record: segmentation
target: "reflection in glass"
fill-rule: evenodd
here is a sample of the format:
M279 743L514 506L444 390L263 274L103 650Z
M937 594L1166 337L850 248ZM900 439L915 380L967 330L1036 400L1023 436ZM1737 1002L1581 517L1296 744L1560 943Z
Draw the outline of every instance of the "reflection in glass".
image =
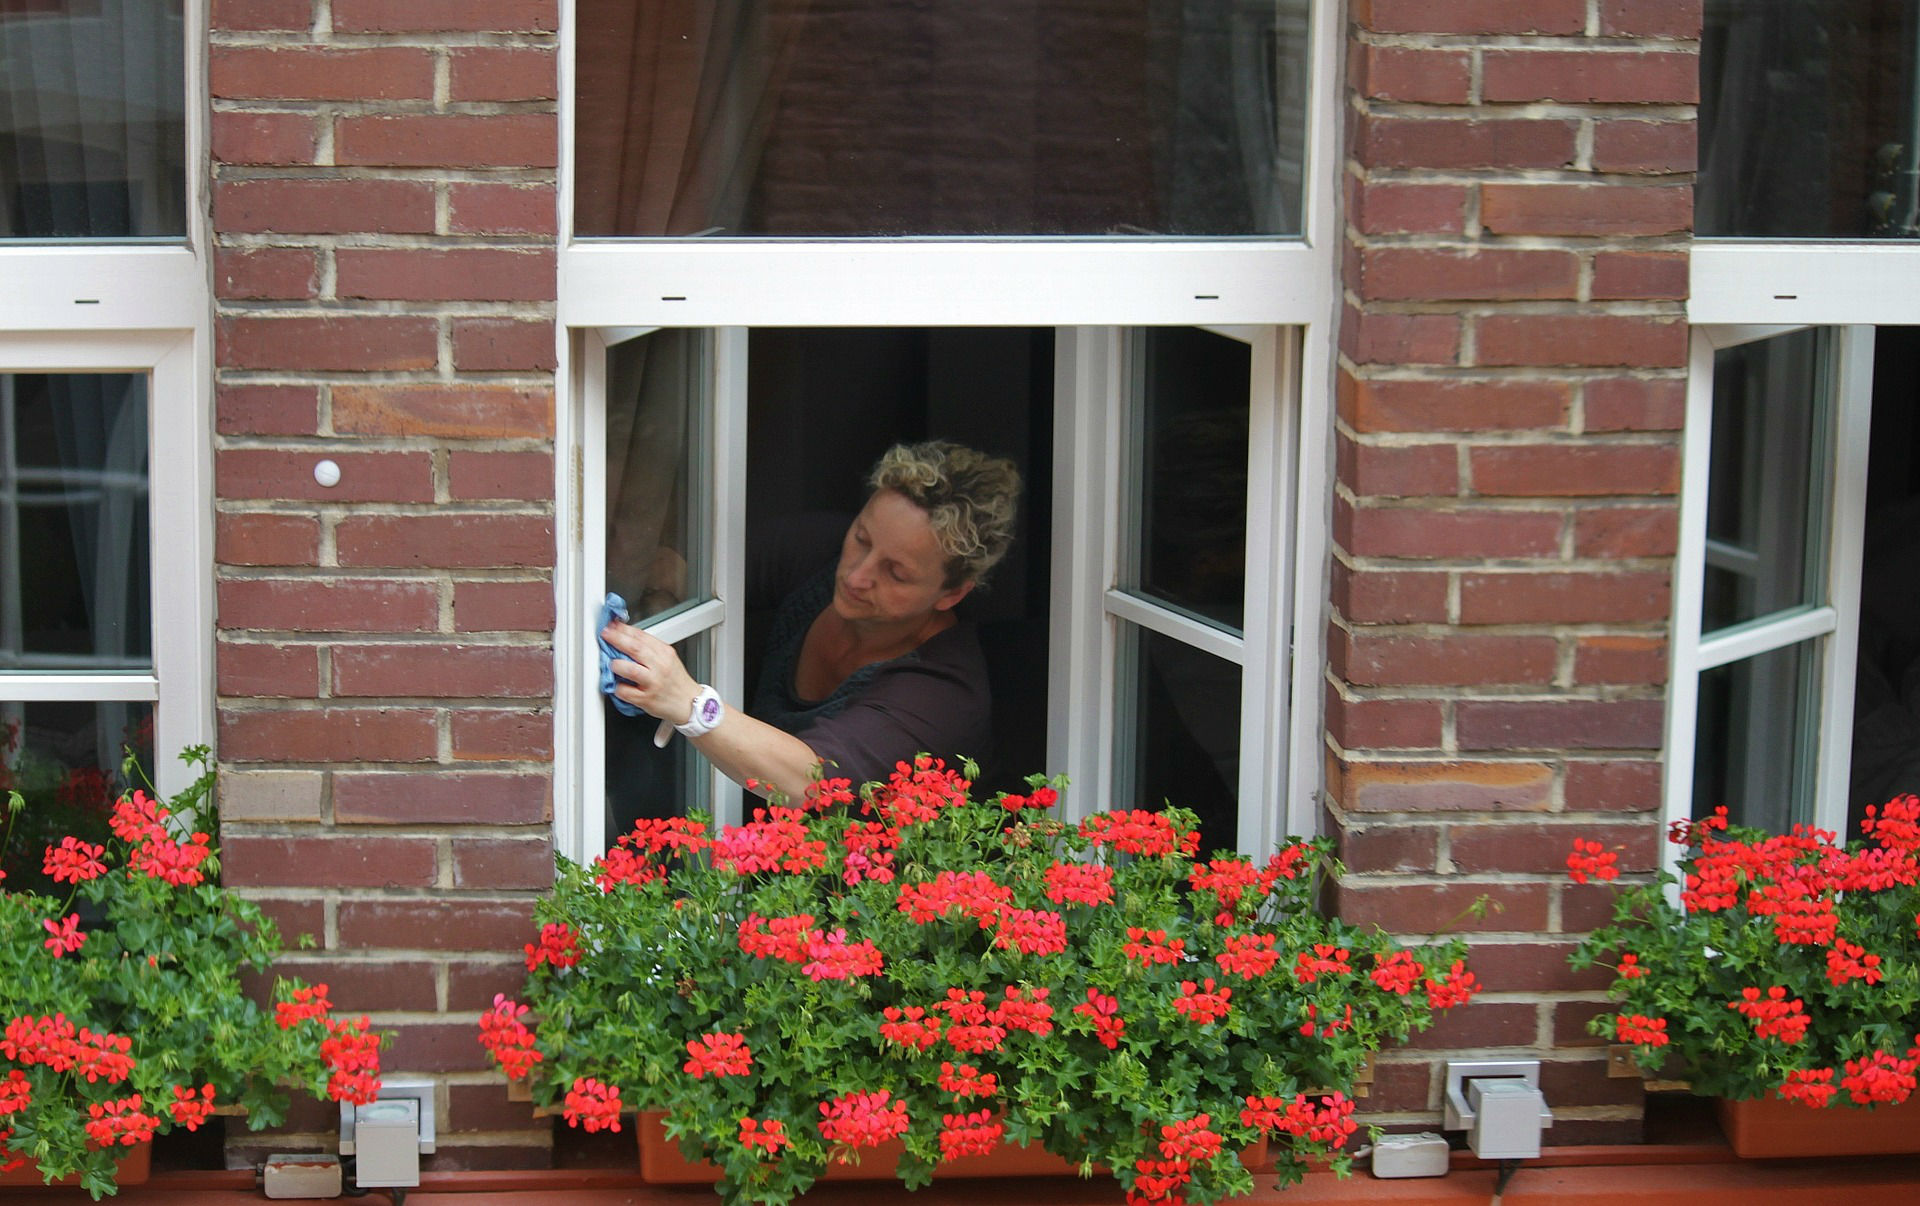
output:
M1911 0L1707 0L1701 49L1700 170L1696 193L1696 228L1700 235L1808 238L1920 238L1920 7Z
M1133 511L1127 530L1122 586L1238 633L1244 625L1244 612L1250 360L1250 349L1241 342L1193 328L1147 328L1136 332L1139 380L1130 443L1128 496Z
M1266 235L1299 234L1304 152L1309 0L1173 0L1142 5L1102 0L937 0L909 5L893 0L578 0L576 80L577 231L586 236Z
M144 702L44 701L32 702L0 701L0 802L10 790L19 792L25 801L0 860L7 890L56 892L64 900L69 889L45 878L42 865L45 848L68 835L102 845L111 837L108 821L112 802L128 786L120 770L127 752L133 753L150 773L154 766L154 705Z
M711 812L709 767L689 741L675 734L664 748L653 744L659 721L645 714L628 718L617 711L610 700L603 700L605 731L606 842L610 847L618 836L632 829L636 820L683 816L694 810ZM675 649L697 682L711 681L710 634L704 633L677 644Z
M697 452L706 440L702 426L708 408L706 332L667 328L610 347L607 354L607 588L625 597L635 623L642 623L686 601L707 597L710 578L704 520L698 509L704 486L703 459Z
M1118 785L1113 807L1157 809L1169 804L1193 810L1201 820L1203 853L1237 848L1237 806L1239 769L1241 668L1193 647L1125 622L1120 626L1120 697L1115 729L1115 754Z
M1715 358L1702 634L1794 607L1821 602L1826 551L1820 535L1826 530L1829 409L1828 331L1809 330L1718 351Z
M15 0L0 4L0 239L99 239L185 236L184 50L182 0Z
M1705 817L1724 804L1733 822L1785 833L1794 822L1811 822L1815 769L1814 746L1820 719L1816 680L1820 642L1807 641L1707 670L1700 675L1692 804L1694 817Z
M148 489L148 398L146 377L132 374L0 374L0 671L146 670L152 666Z

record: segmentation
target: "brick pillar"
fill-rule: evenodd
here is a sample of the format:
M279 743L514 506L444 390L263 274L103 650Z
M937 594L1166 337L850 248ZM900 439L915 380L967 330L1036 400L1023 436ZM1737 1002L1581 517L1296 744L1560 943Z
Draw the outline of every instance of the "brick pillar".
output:
M472 1023L496 992L516 984L534 893L551 882L553 446L557 0L213 0L209 65L217 348L218 737L226 880L264 901L289 934L311 933L318 949L287 958L286 970L331 984L337 1005L398 1032L386 1069L441 1079L438 1167L546 1165L548 1134L487 1075ZM334 1112L307 1107L291 1121L294 1131L332 1132ZM236 1160L287 1142L236 1132ZM315 483L321 460L339 465L337 486Z
M1371 1106L1387 1122L1431 1122L1439 1107L1439 1061L1450 1053L1537 1055L1556 1120L1548 1143L1620 1141L1639 1135L1639 1083L1606 1078L1604 1052L1584 1026L1602 1006L1606 977L1570 973L1564 961L1577 933L1602 917L1608 894L1568 884L1563 860L1577 834L1620 848L1623 868L1648 871L1658 857L1660 758L1687 345L1683 318L1694 152L1700 0L1355 0L1350 48L1346 231L1327 714L1331 822L1350 870L1337 895L1344 917L1416 934L1446 921L1476 936L1476 967L1489 992L1382 1066ZM1484 894L1498 910L1476 918L1464 910Z

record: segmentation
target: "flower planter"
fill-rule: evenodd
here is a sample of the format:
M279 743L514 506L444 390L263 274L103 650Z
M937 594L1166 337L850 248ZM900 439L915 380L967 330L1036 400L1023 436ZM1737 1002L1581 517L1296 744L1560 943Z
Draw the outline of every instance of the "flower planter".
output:
M147 1183L151 1169L152 1143L149 1139L138 1143L129 1148L119 1157L113 1177L115 1184L121 1186L135 1186ZM31 1189L36 1190L48 1188L37 1165L29 1164L10 1172L0 1173L0 1195L11 1189ZM77 1187L81 1178L76 1174L51 1183L55 1187Z
M1868 1109L1837 1106L1816 1110L1774 1097L1745 1100L1715 1100L1721 1126L1735 1152L1745 1158L1769 1158L1907 1154L1920 1152L1920 1099Z
M720 1168L707 1162L686 1160L677 1143L667 1137L660 1112L646 1111L634 1119L642 1180L654 1185L711 1185L720 1181ZM1080 1176L1080 1166L1037 1146L1006 1144L990 1155L962 1157L938 1166L935 1178ZM860 1164L831 1164L819 1179L827 1181L893 1181L904 1144L896 1140L861 1152ZM1268 1144L1263 1140L1242 1152L1242 1163L1253 1169L1266 1163Z

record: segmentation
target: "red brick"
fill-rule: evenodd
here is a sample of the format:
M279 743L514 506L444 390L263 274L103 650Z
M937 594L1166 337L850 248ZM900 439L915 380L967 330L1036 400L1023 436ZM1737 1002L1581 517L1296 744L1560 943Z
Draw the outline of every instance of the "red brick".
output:
M1695 171L1697 164L1697 124L1692 121L1662 121L1624 119L1595 120L1593 135L1592 162L1594 171L1614 173L1675 174Z
M455 838L452 843L454 886L458 888L528 889L545 890L552 887L555 870L554 852L549 841L544 837L523 839Z
M1342 806L1351 812L1518 811L1547 811L1552 805L1553 770L1548 766L1532 762L1445 761L1352 762L1329 777L1329 788Z
M276 566L281 565L313 565L318 561L319 525L314 517L266 513L244 513L222 512L215 516L215 558L222 565Z
M489 825L544 825L552 820L550 779L544 774L442 770L416 773L335 772L333 790L334 816L337 823Z
M1517 169L1566 169L1575 165L1578 123L1566 119L1527 119L1472 120L1464 118L1371 117L1359 121L1354 156L1366 167L1444 170L1484 168Z
M312 762L420 762L434 759L437 748L437 727L432 711L425 709L373 708L327 708L260 711L221 711L219 754L223 761Z
M374 697L487 698L538 697L551 695L553 686L553 657L551 649L531 646L458 646L407 644L399 645L337 645L332 652L333 694L340 697Z
M1547 1059L1542 1062L1540 1078L1541 1095L1546 1101L1579 1102L1584 1106L1642 1106L1646 1092L1643 1082L1637 1078L1610 1077L1607 1060L1595 1058L1581 1061Z
M1375 699L1343 699L1330 684L1327 691L1326 726L1328 734L1343 747L1351 749L1437 749L1442 742L1444 721L1442 705L1433 700Z
M1600 34L1612 38L1618 36L1693 40L1701 36L1703 20L1703 0L1600 0Z
M455 1022L403 1022L382 1026L391 1036L390 1045L381 1052L382 1067L397 1071L442 1072L494 1069L491 1059L475 1040L476 1031L470 1018Z
M1361 496L1450 496L1459 492L1457 448L1451 444L1434 444L1385 446L1362 444L1342 436L1337 442L1337 472L1340 481Z
M335 293L344 298L442 301L533 301L552 300L556 289L555 254L550 250L519 250L494 248L416 249L340 249L335 255L337 280Z
M216 428L222 435L312 435L318 432L318 388L314 386L271 385L255 386L216 386L215 396Z
M1577 944L1565 939L1538 939L1474 944L1467 963L1488 992L1530 993L1592 991L1605 991L1611 984L1613 976L1610 970L1595 968L1579 973L1571 969L1567 961Z
M1351 873L1385 872L1433 872L1437 858L1438 837L1441 831L1439 826L1409 826L1397 824L1346 829L1339 834L1337 856Z
M463 439L547 438L553 434L553 395L550 389L470 383L454 384L401 384L358 386L339 385L332 388L334 430L346 434L384 436L433 436Z
M550 761L553 756L553 717L549 712L469 708L452 711L450 719L453 758L464 761Z
M1502 235L1607 236L1648 236L1682 234L1692 229L1692 188L1683 185L1573 184L1486 184L1482 186L1481 224L1488 233Z
M461 47L450 53L450 99L456 102L550 100L557 97L557 55L551 48Z
M1426 0L1355 0L1354 19L1361 27L1380 33L1441 34L1581 34L1586 28L1586 0L1452 0L1441 6Z
M1331 599L1340 615L1355 624L1396 624L1445 621L1448 617L1449 576L1445 573L1425 572L1397 572L1368 569L1351 569L1337 560L1331 567Z
M1349 177L1349 222L1360 232L1371 235L1416 233L1447 234L1464 232L1464 212L1470 189L1465 185L1361 182Z
M219 450L215 457L217 494L223 499L302 500L330 502L433 502L431 453L423 452L338 452L330 449L292 450L247 448ZM332 460L341 470L337 485L322 486L314 477L315 466L322 460Z
M219 163L288 165L311 163L315 157L317 142L314 116L291 113L216 112L211 115L211 146L213 159Z
M1449 853L1457 871L1467 874L1510 872L1564 876L1574 839L1596 841L1616 855L1622 872L1650 872L1659 858L1660 834L1646 824L1595 824L1479 823L1450 825L1449 829Z
M333 29L338 33L422 32L510 32L555 33L558 29L558 0L333 0Z
M1455 705L1456 736L1461 750L1555 749L1659 749L1663 743L1664 701L1658 700L1505 700L1459 700Z
M1612 886L1595 881L1583 886L1568 882L1563 884L1561 892L1561 906L1560 931L1568 933L1584 933L1604 926L1612 922L1617 893ZM1651 845L1660 841L1658 831L1644 825L1642 829ZM1626 855L1621 855L1623 870L1628 860Z
M1462 624L1548 623L1552 624L1653 622L1666 620L1670 607L1670 582L1667 573L1569 572L1464 573L1460 578L1459 617Z
M516 950L538 933L532 922L532 899L468 899L349 898L340 900L336 916L341 946L349 949ZM467 1038L472 1043L473 1033L469 1024Z
M214 227L224 234L273 232L309 234L346 234L378 230L381 234L433 233L436 223L433 185L418 181L355 179L257 179L216 183L214 190Z
M1678 431L1684 424L1686 405L1686 382L1678 378L1611 378L1593 380L1585 383L1583 407L1584 427L1589 432L1616 431Z
M1482 99L1487 103L1555 100L1570 103L1613 104L1693 104L1699 100L1699 57L1692 52L1628 50L1517 50L1487 49L1482 56Z
M1478 509L1438 510L1409 507L1351 507L1342 499L1335 499L1333 534L1340 547L1355 556L1436 559L1554 556L1559 550L1562 519L1557 512Z
M1570 250L1485 250L1471 252L1410 247L1376 247L1362 251L1359 281L1349 281L1361 297L1370 300L1513 300L1572 299L1577 295L1578 260Z
M260 300L308 299L317 295L319 271L316 252L304 249L278 248L238 249L220 248L215 251L214 287L216 296L222 299Z
M542 1119L536 1124L531 1103L509 1100L505 1086L497 1084L452 1084L447 1087L448 1108L442 1126L452 1132L528 1130L538 1125L550 1125L550 1120Z
M1677 549L1678 513L1674 507L1585 508L1574 514L1575 556L1603 558L1664 557L1673 555Z
M335 160L344 165L412 167L517 167L550 168L557 166L557 117L550 115L423 115L342 117L335 121Z
M1595 256L1590 292L1593 300L1683 300L1690 294L1689 257L1683 252L1601 252Z
M211 0L210 28L216 31L248 32L255 31L309 31L313 23L312 0Z
M1340 334L1341 350L1349 359L1362 364L1449 364L1458 360L1462 325L1459 316L1447 314L1415 315L1367 313L1348 307L1342 322Z
M1450 1010L1436 1015L1433 1027L1409 1037L1405 1044L1406 1050L1451 1051L1493 1048L1537 1049L1537 1036L1541 1006L1530 1002L1493 1002L1481 1000L1467 1008ZM1524 927L1499 925L1497 919L1493 925L1483 925L1481 929L1516 929ZM1498 895L1503 902L1506 898L1503 889Z
M1590 1033L1587 1024L1592 1018L1617 1012L1617 1006L1609 1002L1562 1001L1555 1004L1553 1018L1553 1046L1558 1047L1595 1047L1607 1045L1608 1040Z
M1609 759L1595 762L1572 761L1567 764L1563 803L1568 811L1618 811L1651 812L1661 807L1662 767L1658 762Z
M317 698L319 684L318 647L310 645L262 644L242 644L222 641L217 650L217 693L226 696Z
M294 948L303 936L322 937L325 927L325 905L323 901L308 897L293 899L262 897L249 893L247 895L276 927L284 946Z
M457 371L551 371L557 363L554 323L548 321L479 318L453 320L453 364Z
M1438 1108L1438 1089L1434 1083L1434 1068L1430 1062L1406 1062L1402 1060L1376 1060L1374 1067L1375 1078L1366 1097L1360 1104L1364 1113L1392 1113L1415 1112Z
M434 369L438 355L438 325L433 318L395 315L310 317L300 316L225 316L216 321L217 364L224 368L288 371L337 371L364 372Z
M341 1013L402 1010L431 1012L437 1008L435 964L424 961L398 959L354 960L293 955L276 961L275 972L329 987L327 995Z
M217 45L209 48L208 65L210 95L227 99L382 100L432 100L435 68L433 53L424 47L382 47L349 49L313 46L282 47Z
M1338 628L1329 637L1328 657L1335 674L1358 686L1547 684L1552 680L1557 662L1557 641L1554 637L1354 635L1343 638Z
M434 631L439 625L439 591L431 582L354 579L249 579L221 581L218 586L218 622L222 629L317 632L391 632Z
M487 961L454 961L447 964L447 1008L451 1011L476 1011L490 1007L496 993L516 996L521 992L526 976L520 948L537 934L531 929L525 936L507 947L512 954Z
M1657 637L1611 636L1590 636L1578 639L1575 649L1574 680L1575 684L1648 685L1663 685L1667 678L1668 652L1665 640Z
M455 233L496 234L521 233L550 235L557 231L557 190L551 185L526 186L488 183L453 183L448 189L450 204L450 229Z
M295 886L391 888L433 886L437 876L437 840L430 838L366 837L329 836L296 838L228 835L223 842L225 882L239 886L291 887Z
M1571 384L1557 381L1518 381L1447 378L1406 380L1358 379L1342 374L1340 396L1340 416L1358 432L1439 432L1565 428L1571 399Z
M1406 934L1535 931L1546 929L1548 892L1546 884L1510 883L1360 884L1347 877L1334 885L1335 913L1345 923L1362 926L1377 925L1390 933ZM1491 1003L1481 1001L1460 1014L1499 1009ZM1483 916L1475 917L1472 910L1485 897L1498 904L1482 910ZM1432 1046L1480 1046L1478 1042L1428 1045Z
M1662 445L1541 445L1473 448L1469 453L1474 491L1486 496L1590 496L1676 493L1679 485L1680 461L1678 448Z
M1359 94L1375 99L1414 103L1457 105L1469 102L1471 87L1471 56L1466 50L1400 47L1353 43L1350 53L1350 80Z
M554 588L550 582L484 582L456 582L454 589L454 610L455 630L461 632L504 631L552 632L555 620Z
M555 496L554 459L545 452L476 452L454 451L448 455L449 496L456 501L495 499L551 501Z
M426 515L346 517L336 528L337 563L344 567L376 566L456 568L506 566L549 567L554 561L554 532L550 517L485 512L461 514L441 511Z

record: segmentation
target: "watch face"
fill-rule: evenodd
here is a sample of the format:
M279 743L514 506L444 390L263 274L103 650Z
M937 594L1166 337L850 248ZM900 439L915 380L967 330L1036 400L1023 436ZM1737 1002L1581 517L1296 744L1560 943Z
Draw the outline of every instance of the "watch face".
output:
M702 702L699 712L701 723L707 725L711 725L717 722L721 708L721 703L717 696L710 695Z

